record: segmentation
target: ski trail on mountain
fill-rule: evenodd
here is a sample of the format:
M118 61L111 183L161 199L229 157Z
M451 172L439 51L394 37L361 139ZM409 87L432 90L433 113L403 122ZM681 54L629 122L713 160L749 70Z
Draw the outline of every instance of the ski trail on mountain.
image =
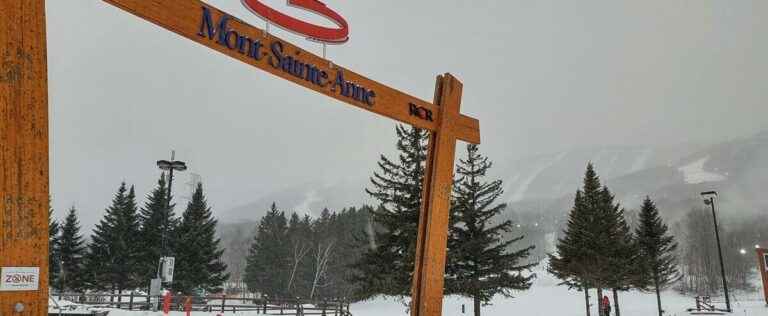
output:
M515 202L522 200L530 185L541 173L563 159L567 155L568 151L564 151L557 156L549 162L543 164L534 170L534 172L525 179L518 188L512 196L510 201Z

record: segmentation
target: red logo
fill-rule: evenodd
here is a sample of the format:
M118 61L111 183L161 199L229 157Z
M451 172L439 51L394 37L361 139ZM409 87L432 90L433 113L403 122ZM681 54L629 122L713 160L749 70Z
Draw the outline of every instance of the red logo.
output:
M286 29L306 36L311 40L337 44L347 42L349 33L349 26L344 18L321 2L317 0L287 0L289 5L310 11L316 13L325 17L337 24L338 28L330 28L306 22L287 15L268 6L261 1L257 0L242 0L242 3L253 12L261 17Z

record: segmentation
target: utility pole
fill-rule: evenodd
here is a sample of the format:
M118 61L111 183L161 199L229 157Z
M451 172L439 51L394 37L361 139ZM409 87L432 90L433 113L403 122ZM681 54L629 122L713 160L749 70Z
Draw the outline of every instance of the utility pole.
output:
M715 204L714 199L718 194L714 191L701 192L701 195L705 197L704 203L711 206L712 213L715 232L718 252L720 266L723 286L725 298L726 308L728 312L732 312L731 308L729 294L726 277L720 239L719 234L719 230L715 208Z
M157 166L164 171L168 171L169 176L166 200L166 205L165 205L167 214L165 215L161 236L161 257L158 264L157 278L160 278L161 273L160 272L165 263L163 260L167 255L167 229L169 224L167 215L170 214L170 205L172 190L173 175L175 171L184 171L188 169L185 162L175 160L175 151L172 150L170 161L166 160L161 160L157 161Z

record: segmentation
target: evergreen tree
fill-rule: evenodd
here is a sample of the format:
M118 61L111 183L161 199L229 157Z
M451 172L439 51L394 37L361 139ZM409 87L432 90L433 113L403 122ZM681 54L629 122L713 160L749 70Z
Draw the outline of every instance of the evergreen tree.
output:
M310 294L313 268L311 255L315 241L312 230L312 219L307 215L302 218L294 212L291 216L288 224L287 233L289 252L289 264L288 280L286 284L286 292L292 297L299 297L308 298Z
M632 286L636 284L637 275L641 270L639 267L639 250L633 236L625 217L623 208L617 203L613 203L614 197L606 187L603 187L602 193L605 207L602 210L606 212L603 216L608 219L607 230L610 235L604 238L609 238L607 254L603 260L606 266L605 285L612 290L614 303L615 315L620 316L621 312L618 292L629 290Z
M602 290L616 285L620 283L614 275L617 267L611 266L621 259L620 250L627 235L628 228L623 218L623 211L619 205L613 201L614 197L607 187L603 188L591 162L586 170L582 189L577 191L574 202L563 237L558 240L556 255L550 255L550 265L549 270L565 284L572 288L576 287L585 291L587 310L589 316L588 288L596 288L598 307L603 295Z
M48 245L49 255L49 272L48 277L49 283L52 287L57 284L60 272L60 256L59 252L60 238L60 226L57 220L53 216L53 210L50 204L50 199L49 201L49 209L48 213L49 225L49 241Z
M289 254L289 242L287 236L287 220L284 212L278 210L274 202L269 211L261 220L258 226L257 233L251 246L246 262L245 282L251 291L258 291L273 298L286 296L286 285L288 277L290 263Z
M68 290L78 291L83 289L85 280L83 264L83 260L87 250L84 243L83 237L80 232L80 225L74 205L69 211L68 215L65 220L62 230L59 250L62 269L58 284L59 291L64 292Z
M523 239L523 235L504 241L502 234L513 231L513 223L509 220L494 222L506 208L506 203L494 204L503 193L501 180L487 182L483 180L493 163L479 153L477 145L467 145L467 159L461 159L457 167L458 183L454 187L454 200L452 211L457 217L450 229L452 259L446 270L448 277L446 294L457 294L474 299L474 316L480 316L480 307L482 303L488 303L497 293L510 298L514 290L525 290L530 288L533 275L523 275L523 271L528 270L536 264L520 264L521 260L526 258L533 246L514 251L507 250L515 243Z
M139 281L135 267L138 251L138 220L136 212L135 191L132 185L129 191L123 181L114 197L111 206L107 208L104 217L94 230L86 261L87 269L90 275L88 280L94 288L104 288L104 285L109 285L112 290L121 292L126 289L136 286Z
M140 278L145 286L149 286L149 280L157 277L158 265L161 256L174 256L173 250L174 248L173 233L178 225L179 221L173 210L175 205L168 203L168 190L164 174L162 174L158 180L158 184L148 196L147 201L139 212L139 218L140 226L138 243L140 246L140 254L137 268Z
M177 242L175 249L176 261L174 274L173 288L185 294L194 294L193 290L200 288L210 292L219 292L223 283L228 279L229 275L225 273L226 266L221 259L224 250L220 249L220 241L216 236L216 230L217 220L213 218L205 197L202 184L198 184L192 198L182 216L181 222L175 233Z
M371 187L365 191L380 202L380 207L372 211L372 218L377 227L375 234L376 247L367 251L353 267L357 271L353 280L360 285L358 297L365 298L380 294L396 296L406 296L410 294L411 286L411 275L414 268L416 242L417 238L422 186L425 165L428 133L418 128L399 125L396 129L397 137L398 161L393 161L382 154L378 163L379 171L374 172L371 182Z
M637 237L641 255L642 267L644 267L646 284L652 286L655 291L657 298L658 315L661 316L663 312L661 304L660 290L679 279L679 274L676 259L674 253L677 248L677 244L672 236L668 234L668 226L664 224L654 203L648 196L643 203L639 217L639 226L636 230Z

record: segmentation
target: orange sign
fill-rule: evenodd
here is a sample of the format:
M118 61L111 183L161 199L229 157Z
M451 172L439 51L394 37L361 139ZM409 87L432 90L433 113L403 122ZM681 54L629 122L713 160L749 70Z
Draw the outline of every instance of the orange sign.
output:
M382 84L329 61L269 34L199 0L179 1L157 0L103 0L151 22L228 56L309 89L365 110L379 114L413 126L437 132L440 115L438 108L433 104ZM460 114L454 125L445 128L451 128L457 139L472 143L480 143L479 122L475 119Z

